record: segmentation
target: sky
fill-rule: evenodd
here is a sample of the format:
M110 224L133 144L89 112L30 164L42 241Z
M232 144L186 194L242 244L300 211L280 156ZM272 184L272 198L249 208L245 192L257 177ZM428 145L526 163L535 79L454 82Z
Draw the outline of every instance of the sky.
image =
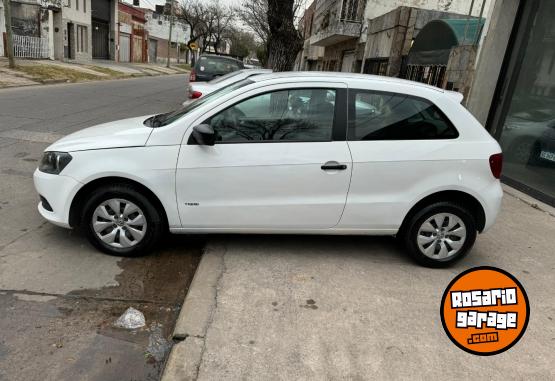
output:
M155 8L155 5L161 5L165 4L166 0L140 0L140 6L144 8L148 8L153 9ZM219 0L219 1L222 5L235 6L240 6L243 0ZM123 0L127 3L131 4L134 2L131 0ZM201 2L203 2L208 3L212 1L208 0L201 0Z

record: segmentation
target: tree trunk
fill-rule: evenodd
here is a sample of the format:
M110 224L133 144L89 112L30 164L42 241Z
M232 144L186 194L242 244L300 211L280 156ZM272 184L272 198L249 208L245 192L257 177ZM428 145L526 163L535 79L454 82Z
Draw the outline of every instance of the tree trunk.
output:
M267 14L270 34L269 35L267 48L268 52L268 67L275 71L288 71L292 70L298 53L302 48L303 44L303 39L294 24L294 0L268 0L268 12Z
M6 49L9 62L9 68L13 69L15 66L14 54L13 45L13 36L11 18L11 4L10 0L4 0L4 11L5 27L6 31L7 39Z

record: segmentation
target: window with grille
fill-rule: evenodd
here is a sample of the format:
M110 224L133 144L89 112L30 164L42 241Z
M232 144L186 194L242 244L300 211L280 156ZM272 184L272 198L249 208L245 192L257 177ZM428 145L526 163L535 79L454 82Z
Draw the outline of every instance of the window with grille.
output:
M348 21L359 21L358 14L358 10L359 0L343 0L343 2L341 12L341 20Z

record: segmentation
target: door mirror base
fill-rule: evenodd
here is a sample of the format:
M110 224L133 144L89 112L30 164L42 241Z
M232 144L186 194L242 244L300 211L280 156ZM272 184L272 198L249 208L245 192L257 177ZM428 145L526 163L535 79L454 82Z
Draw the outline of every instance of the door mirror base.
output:
M216 139L216 134L214 130L210 125L206 124L199 124L201 125L194 126L191 134L188 141L188 145L199 145L214 146Z

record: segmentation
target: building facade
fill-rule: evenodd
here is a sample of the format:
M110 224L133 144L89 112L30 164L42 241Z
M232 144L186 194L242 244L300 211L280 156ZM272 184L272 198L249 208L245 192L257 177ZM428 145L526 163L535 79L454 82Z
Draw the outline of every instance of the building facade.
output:
M325 48L323 56L319 61L318 70L363 72L365 56L372 55L372 51L368 52L367 37L381 31L388 35L387 40L395 33L393 40L398 44L406 37L405 32L412 34L417 31L416 20L418 11L435 11L455 15L470 15L475 17L488 11L491 1L485 0L369 0L313 0L314 12L310 46L319 46ZM399 10L388 17L380 18L400 7L417 9L412 17L401 20L406 14ZM425 16L421 15L418 21L420 28L425 22ZM377 45L392 43L384 40ZM383 38L383 36L373 36L377 38ZM405 26L399 24L405 22ZM379 64L378 61L371 64Z
M12 28L14 36L14 48L16 56L27 58L46 58L71 61L89 61L94 58L114 59L117 37L117 0L15 0L11 1L12 9ZM5 36L5 22L2 8L0 19L0 32ZM0 54L5 55L3 39Z
M296 65L296 70L308 70L306 71L322 70L321 64L322 64L324 53L324 47L312 45L311 42L311 37L313 33L314 17L316 1L313 1L303 14L300 24L301 32L304 38L303 48L297 60Z
M150 9L144 9L146 22L146 29L148 33L148 62L155 63L159 63L166 62L169 52L170 62L185 62L187 53L186 49L186 45L189 40L190 36L189 30L187 26L179 21L175 21L172 30L172 44L168 47L169 30L170 24L169 17L161 12L154 11Z
M118 6L118 62L148 62L148 34L145 27L146 22L144 9L134 7L125 3L120 2Z

